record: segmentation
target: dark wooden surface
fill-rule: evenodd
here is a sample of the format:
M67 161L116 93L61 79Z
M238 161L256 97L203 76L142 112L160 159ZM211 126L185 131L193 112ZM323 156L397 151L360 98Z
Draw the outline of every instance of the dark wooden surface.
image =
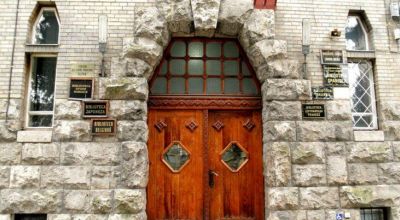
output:
M150 109L148 122L150 133L148 142L150 165L150 175L147 189L148 197L147 207L148 219L232 219L264 219L264 193L262 157L261 116L259 111L230 111L186 110L164 110ZM162 152L172 141L179 141L191 152L190 161L179 173L173 173L161 160ZM233 172L221 162L221 152L231 141L235 141L248 151L249 161L237 172ZM208 170L213 170L219 175L214 177L215 184L212 189L208 183ZM212 127L216 120L221 121L225 126L219 131ZM250 119L256 125L250 130L242 125ZM191 120L195 121L198 127L192 131L186 125ZM162 120L166 125L162 130L158 130L154 125Z

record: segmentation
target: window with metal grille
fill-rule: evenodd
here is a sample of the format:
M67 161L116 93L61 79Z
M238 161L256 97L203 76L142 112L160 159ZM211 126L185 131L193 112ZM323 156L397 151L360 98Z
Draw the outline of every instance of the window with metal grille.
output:
M349 72L348 70L351 99L353 123L353 127L356 129L377 129L377 121L376 106L374 86L373 71L373 66L371 62L366 60L361 60L359 61L349 61Z
M388 216L387 209L385 208L364 208L366 209L361 209L360 213L361 215L361 220L388 220Z
M45 220L47 219L47 215L45 214L15 214L14 219L15 220Z

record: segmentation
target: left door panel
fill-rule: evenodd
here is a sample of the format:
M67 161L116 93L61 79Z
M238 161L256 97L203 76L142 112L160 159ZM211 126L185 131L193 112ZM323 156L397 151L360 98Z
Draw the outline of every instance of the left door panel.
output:
M149 133L149 138L148 145L150 166L149 175L149 181L147 189L147 209L148 219L190 219L192 220L203 219L203 207L204 197L203 187L204 147L203 132L204 122L202 110L182 111L150 110L148 119Z

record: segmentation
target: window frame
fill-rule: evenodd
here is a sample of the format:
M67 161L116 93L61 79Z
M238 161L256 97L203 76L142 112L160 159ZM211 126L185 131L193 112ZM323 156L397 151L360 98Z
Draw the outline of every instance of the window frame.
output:
M356 50L348 49L347 46L347 38L345 38L346 40L346 50L349 51L361 51L359 52L367 51L371 51L370 42L370 37L368 32L367 31L366 25L364 20L360 15L356 14L349 14L347 17L348 20L351 16L352 17L356 18L360 24L360 25L365 37L366 49L364 50ZM347 27L347 22L346 25L345 30ZM346 37L346 32L345 35Z
M371 70L369 74L369 81L370 85L371 97L372 112L370 113L354 113L352 109L353 109L352 95L350 98L351 102L351 108L352 122L354 116L360 116L371 115L372 117L372 126L370 127L356 127L354 126L355 124L353 123L353 130L361 130L365 131L372 130L379 130L378 121L377 102L375 90L374 69L374 64L372 60L366 59L353 59L349 58L348 63L355 63L366 62L370 63L371 67ZM348 77L351 77L351 74L349 72ZM350 85L349 89L351 89L352 85Z
M31 79L32 81L33 66L34 58L43 57L53 57L57 58L57 62L58 62L58 58L57 54L31 54L30 59L29 73L28 82L25 104L26 105L25 112L25 128L32 129L52 129L54 126L54 116L55 108L56 96L56 92L57 86L56 88L57 70L57 64L56 62L55 74L54 79L55 77L54 86L54 93L53 110L51 111L30 111L30 97L32 86ZM47 127L37 127L29 126L30 118L31 115L51 115L53 116L51 126ZM34 112L34 114L31 113Z
M57 7L42 7L39 12L35 19L35 21L32 26L31 36L30 43L31 45L46 46L59 45L60 43L60 34L61 24L57 9L55 8ZM53 11L55 15L59 26L57 43L55 44L42 44L34 43L35 39L35 32L36 34L35 28L37 25L39 21L41 16L42 16L44 11Z

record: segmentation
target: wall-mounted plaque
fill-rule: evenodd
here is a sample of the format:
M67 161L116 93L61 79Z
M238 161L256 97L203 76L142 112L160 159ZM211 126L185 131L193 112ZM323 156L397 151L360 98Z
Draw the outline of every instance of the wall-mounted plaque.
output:
M107 101L98 100L94 101L84 101L83 104L83 116L84 118L101 117L107 117L108 113L109 102Z
M332 87L327 86L325 87L313 87L312 89L312 93L313 99L318 100L332 100L334 97L334 92Z
M70 82L69 99L83 100L88 99L92 99L94 84L94 79L92 78L72 78L71 77Z
M341 50L321 50L321 63L324 64L343 64L344 60L343 59L343 51Z
M92 135L114 135L116 132L116 120L114 119L92 119Z
M325 117L325 106L322 104L302 104L302 111L303 119L324 119Z
M323 73L324 79L324 85L326 86L339 87L347 87L349 86L348 82L348 78L347 65L323 65L323 69L324 75Z

